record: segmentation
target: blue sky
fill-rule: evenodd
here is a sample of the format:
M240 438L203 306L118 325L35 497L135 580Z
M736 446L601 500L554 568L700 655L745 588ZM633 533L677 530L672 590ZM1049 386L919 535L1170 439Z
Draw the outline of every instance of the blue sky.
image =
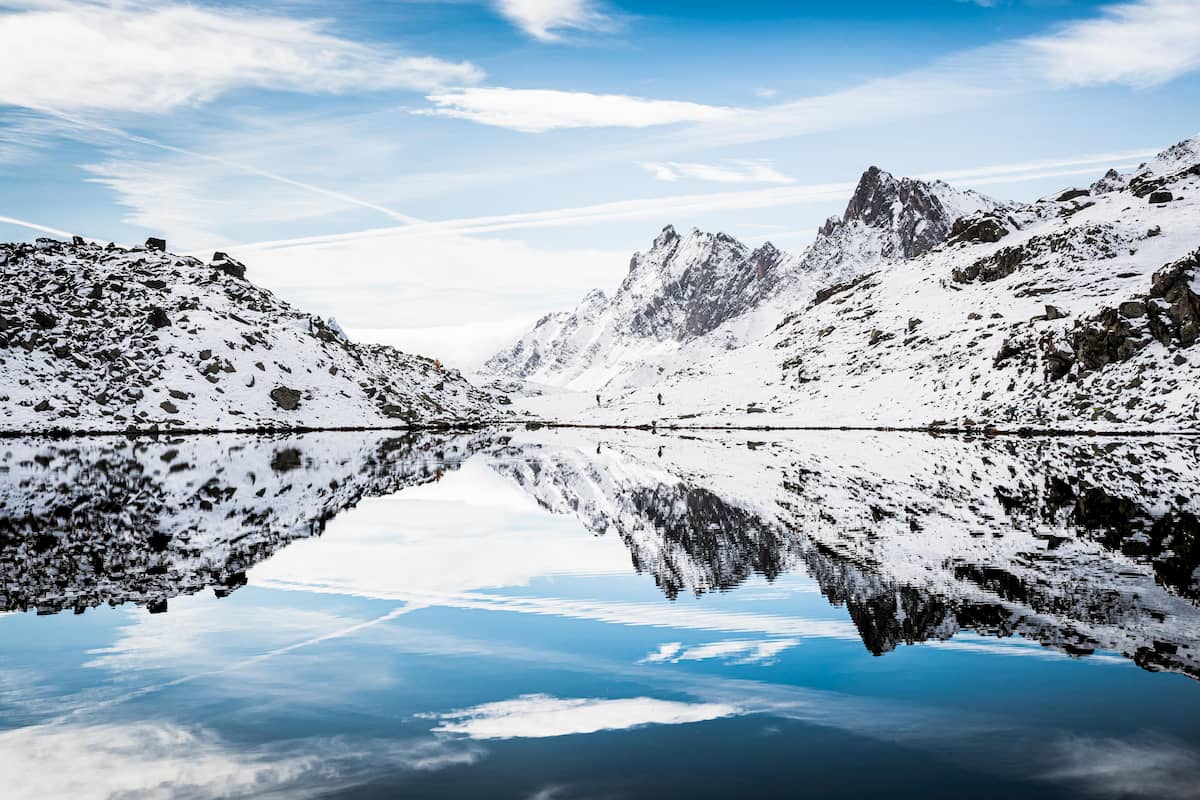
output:
M40 234L31 225L127 243L162 234L178 251L232 250L247 262L254 279L312 311L335 316L356 335L400 344L469 366L538 314L573 304L587 289L617 284L633 250L646 246L663 224L725 231L755 244L768 239L796 252L806 247L821 219L842 209L854 180L871 163L899 174L939 177L1005 198L1030 199L1125 164L1200 131L1200 0L1136 0L1113 4L1058 0L784 3L573 0L208 4L49 0L0 1L0 219L0 237L24 240Z

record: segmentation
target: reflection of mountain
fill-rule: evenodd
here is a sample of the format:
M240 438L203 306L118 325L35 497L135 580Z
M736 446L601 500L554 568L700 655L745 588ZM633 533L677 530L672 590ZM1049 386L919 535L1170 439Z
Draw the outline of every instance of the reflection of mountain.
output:
M554 512L576 514L595 533L615 532L630 546L636 568L652 572L667 595L733 588L754 572L772 577L802 564L831 602L846 606L869 650L882 654L901 644L948 638L964 628L995 636L1020 635L1075 655L1104 649L1124 653L1146 668L1178 670L1200 678L1200 572L1200 501L1195 497L1200 441L1172 439L1103 441L985 439L973 441L900 434L823 434L770 445L729 438L706 440L624 435L592 454L592 444L508 446L494 465Z
M363 499L437 479L443 470L453 469L477 447L477 438L439 434L334 433L281 437L221 436L161 439L5 440L0 450L0 609L51 613L72 607L77 613L100 604L139 603L161 612L170 597L194 593L210 586L221 596L244 584L247 570L294 539L318 535L333 516Z

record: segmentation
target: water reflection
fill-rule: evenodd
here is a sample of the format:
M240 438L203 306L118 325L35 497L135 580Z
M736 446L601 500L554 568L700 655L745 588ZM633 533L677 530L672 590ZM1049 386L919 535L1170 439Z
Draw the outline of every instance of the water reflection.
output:
M0 442L0 604L0 738L0 762L20 797L229 796L731 796L753 779L769 795L803 785L824 796L962 796L1191 797L1200 775L1196 732L1199 622L1197 440L959 439L897 434L655 436L644 432L515 431L472 434L328 434Z

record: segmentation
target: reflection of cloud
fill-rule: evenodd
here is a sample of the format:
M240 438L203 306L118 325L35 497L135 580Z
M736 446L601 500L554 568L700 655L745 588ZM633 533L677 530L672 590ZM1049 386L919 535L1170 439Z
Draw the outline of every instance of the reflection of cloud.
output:
M681 643L675 642L661 644L659 649L642 659L643 663L676 663L688 661L719 659L738 664L764 664L773 663L776 655L800 643L796 639L772 639L770 640L730 640L692 646L684 648Z
M1115 739L1073 737L1060 742L1056 749L1061 764L1043 775L1045 779L1082 785L1088 793L1105 798L1149 797L1170 800L1177 798L1194 798L1200 790L1200 757L1197 752L1165 738L1149 736L1138 742Z
M361 783L373 769L426 771L476 763L485 753L476 746L441 740L398 742L369 741L353 746L341 740L308 740L288 749L232 746L210 731L164 723L141 722L95 725L43 724L0 733L0 764L4 764L5 796L37 798L41 800L163 797L216 798L266 795L285 798L313 797Z
M579 698L562 699L544 695L525 695L515 699L485 704L440 715L441 724L434 728L435 732L461 734L476 739L538 738L626 729L649 724L681 724L705 721L731 716L740 713L735 706L722 703L690 703L643 697L619 699Z

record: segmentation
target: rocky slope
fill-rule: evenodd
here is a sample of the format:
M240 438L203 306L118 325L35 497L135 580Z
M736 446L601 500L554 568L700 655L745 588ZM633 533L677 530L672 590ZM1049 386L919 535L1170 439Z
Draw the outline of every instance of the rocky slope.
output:
M868 650L879 655L905 644L951 641L966 634L1007 639L1015 634L1075 656L1101 651L1118 651L1145 668L1178 671L1200 679L1200 507L1191 488L1197 480L1197 443L1190 439L1128 439L1113 443L1074 439L966 439L890 433L794 435L782 441L763 442L746 433L710 438L665 437L635 432L606 435L597 454L592 438L560 431L553 434L523 433L497 452L494 466L554 513L574 514L594 533L620 536L629 547L637 570L651 573L667 596L732 589L754 573L771 579L787 571L807 571L830 602L846 606Z
M435 424L476 420L493 413L491 401L462 377L432 359L408 355L386 346L351 344L336 326L297 310L245 279L245 266L221 253L210 263L166 253L158 240L131 250L97 244L40 239L34 244L0 244L0 430L240 429Z
M767 243L755 250L727 235L693 231L682 235L668 225L646 251L634 254L626 277L611 299L598 290L591 293L572 311L546 315L523 337L488 360L479 373L489 378L516 378L540 384L584 390L646 385L668 369L681 368L716 351L735 349L768 333L791 307L808 301L821 286L847 279L878 263L918 256L946 239L955 220L964 214L1000 208L998 204L976 193L959 191L943 183L898 179L874 166L863 175L844 215L830 219L821 229L813 246L798 258Z
M856 278L824 287L783 315L776 329L734 352L713 349L706 357L666 369L649 384L622 387L601 409L587 410L592 419L615 424L829 426L939 426L1060 429L1189 430L1200 428L1200 351L1193 346L1200 335L1200 145L1199 136L1169 149L1131 174L1108 173L1088 188L1072 188L1033 204L984 207L953 222L946 241L920 253L925 243L914 239L913 258L860 259ZM575 419L595 401L560 393L527 400L526 407L539 417ZM829 231L845 228L846 222L832 222ZM853 208L874 207L855 198Z

